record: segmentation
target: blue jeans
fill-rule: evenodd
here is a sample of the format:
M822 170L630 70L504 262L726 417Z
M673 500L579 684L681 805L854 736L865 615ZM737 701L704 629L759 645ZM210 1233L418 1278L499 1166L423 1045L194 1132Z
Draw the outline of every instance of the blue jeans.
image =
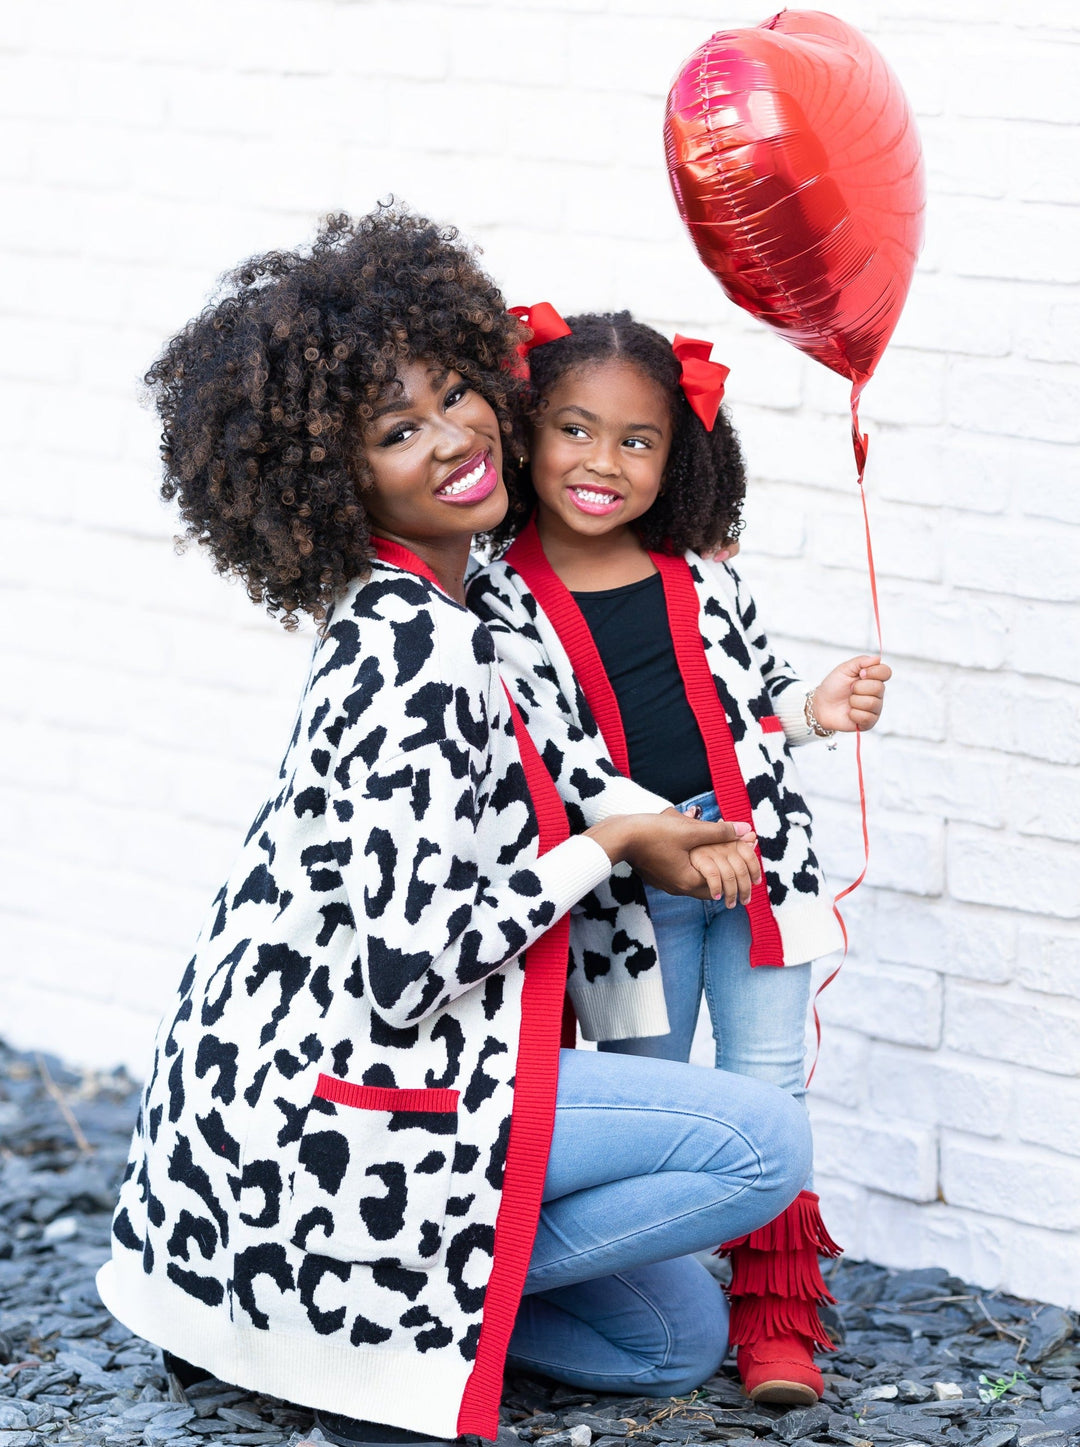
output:
M671 1030L667 1035L599 1043L598 1050L658 1059L688 1061L703 993L707 1003L715 1045L715 1067L775 1084L801 1101L805 1095L804 1056L805 1025L811 984L811 964L781 967L763 966L752 968L749 963L750 932L748 915L742 904L728 910L722 902L671 896L647 886L648 903L656 938ZM697 805L708 822L720 818L715 795L711 792L687 801L680 808Z
M720 1286L691 1254L764 1225L794 1200L809 1170L811 1149L807 1116L787 1093L758 1081L675 1062L562 1050L556 1118L538 1231L508 1360L511 1365L593 1390L663 1396L691 1390L716 1371L727 1350L727 1308Z

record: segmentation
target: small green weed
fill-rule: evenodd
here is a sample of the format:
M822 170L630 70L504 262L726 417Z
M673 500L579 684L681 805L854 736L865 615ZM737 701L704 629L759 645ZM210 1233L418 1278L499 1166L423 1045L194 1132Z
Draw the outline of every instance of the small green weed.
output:
M996 1379L992 1379L984 1373L979 1376L980 1387L978 1393L979 1399L984 1403L993 1403L998 1401L1019 1384L1027 1380L1025 1372L1017 1371L1008 1378L1001 1376Z

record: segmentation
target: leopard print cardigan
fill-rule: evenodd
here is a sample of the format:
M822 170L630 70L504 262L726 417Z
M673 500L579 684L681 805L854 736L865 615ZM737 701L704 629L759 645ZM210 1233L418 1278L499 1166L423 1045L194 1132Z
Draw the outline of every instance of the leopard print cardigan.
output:
M531 1249L552 1126L566 951L541 971L536 959L551 926L610 873L609 859L591 838L542 839L543 817L566 819L534 749L530 779L488 628L441 592L416 558L400 549L339 600L318 643L280 774L211 910L159 1036L114 1220L114 1255L98 1276L104 1304L134 1331L229 1382L306 1404L448 1437L467 1431L494 1437L503 1358Z

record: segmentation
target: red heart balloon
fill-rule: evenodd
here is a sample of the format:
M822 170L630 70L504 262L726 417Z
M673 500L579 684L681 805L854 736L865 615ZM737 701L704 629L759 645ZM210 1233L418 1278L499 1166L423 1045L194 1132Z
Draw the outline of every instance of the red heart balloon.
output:
M775 329L791 343L861 387L876 368L902 311L922 238L925 186L919 137L907 99L884 58L857 30L820 11L784 11L757 28L717 32L685 62L671 89L664 123L668 168L678 208L703 261L733 301Z

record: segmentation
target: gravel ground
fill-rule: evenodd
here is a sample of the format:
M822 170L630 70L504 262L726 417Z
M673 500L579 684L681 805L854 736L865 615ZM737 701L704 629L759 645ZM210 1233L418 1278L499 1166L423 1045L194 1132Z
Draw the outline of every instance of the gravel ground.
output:
M110 1215L137 1105L137 1087L123 1074L79 1074L50 1058L20 1054L0 1046L0 1447L83 1443L127 1447L173 1442L178 1447L289 1447L320 1437L307 1410L211 1380L184 1392L162 1372L159 1353L106 1314L97 1298L93 1273L109 1251ZM875 1444L969 1444L973 1447L1060 1447L1080 1443L1080 1336L1074 1316L1059 1308L980 1291L936 1268L903 1272L841 1259L828 1275L839 1304L828 1316L840 1349L830 1358L825 1399L813 1409L757 1408L743 1396L730 1366L687 1399L602 1398L515 1375L506 1383L499 1447L615 1447L627 1443L836 1444L853 1447Z

